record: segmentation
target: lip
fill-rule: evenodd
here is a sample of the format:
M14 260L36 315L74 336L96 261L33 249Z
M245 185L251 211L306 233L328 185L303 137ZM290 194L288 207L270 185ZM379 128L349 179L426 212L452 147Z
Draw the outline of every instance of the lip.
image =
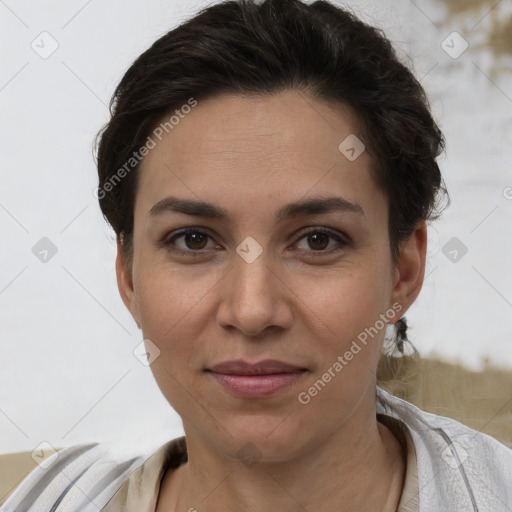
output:
M307 369L302 367L276 360L266 360L256 363L249 363L241 360L224 362L213 366L206 370L213 379L232 395L243 398L262 398L274 395L290 387L306 373Z
M266 375L280 373L294 373L302 370L306 370L306 368L277 360L268 359L255 363L251 363L241 360L228 361L220 363L208 368L208 370L217 373L233 375Z

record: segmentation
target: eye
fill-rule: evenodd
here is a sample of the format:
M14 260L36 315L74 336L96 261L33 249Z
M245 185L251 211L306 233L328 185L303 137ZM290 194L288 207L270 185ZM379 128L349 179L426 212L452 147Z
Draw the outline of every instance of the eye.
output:
M170 237L164 239L161 243L162 246L176 253L191 255L196 255L193 253L198 253L199 256L200 251L213 247L207 247L208 238L212 239L209 234L197 228L192 227L184 229ZM179 243L175 242L180 239L184 239Z
M296 245L300 251L309 253L308 256L323 256L337 252L343 249L351 243L338 232L325 228L317 227L303 233ZM157 245L159 245L174 253L190 256L199 256L204 254L207 249L212 249L219 248L218 244L208 247L208 239L214 240L209 234L199 228L194 227L190 227L181 230L170 237L165 238ZM330 239L335 241L338 244L329 248ZM307 247L300 247L301 243Z
M314 257L337 252L345 248L349 243L345 238L335 231L324 228L313 228L303 234L299 241L304 239L306 247L299 247L299 249L311 253ZM327 250L329 243L329 239L333 239L337 242L338 246L333 249ZM313 254L315 253L322 253L320 254Z

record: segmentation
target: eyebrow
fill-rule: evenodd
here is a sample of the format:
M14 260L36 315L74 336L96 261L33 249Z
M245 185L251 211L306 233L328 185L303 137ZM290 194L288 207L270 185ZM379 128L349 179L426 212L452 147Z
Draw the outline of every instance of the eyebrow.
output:
M321 197L308 199L290 203L286 205L276 212L276 219L279 222L302 215L306 215L325 214L335 212L343 212L354 213L361 216L366 217L364 210L359 204L351 202L341 197L335 196L324 198ZM179 213L199 217L217 219L225 221L230 219L230 214L226 209L206 202L168 196L155 204L149 211L148 216L153 217L167 213Z

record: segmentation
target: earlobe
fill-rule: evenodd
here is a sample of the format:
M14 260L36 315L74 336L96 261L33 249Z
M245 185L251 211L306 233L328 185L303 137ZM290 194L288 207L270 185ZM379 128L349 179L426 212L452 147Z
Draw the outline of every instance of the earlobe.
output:
M127 269L123 256L123 250L121 242L117 241L116 273L118 289L123 302L131 314L139 328L140 326L140 320L137 308L134 299L135 296L131 269Z
M427 241L427 227L425 221L421 220L416 225L413 232L408 239L400 243L400 255L395 269L393 285L392 299L392 303L398 302L402 305L401 315L403 316L418 296L423 284L424 277Z

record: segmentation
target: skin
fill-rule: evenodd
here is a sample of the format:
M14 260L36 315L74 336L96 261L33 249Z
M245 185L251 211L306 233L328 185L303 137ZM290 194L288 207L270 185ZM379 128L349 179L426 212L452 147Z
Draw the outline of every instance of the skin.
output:
M201 102L152 149L141 165L134 212L133 259L130 266L123 258L120 244L116 264L120 296L147 338L161 351L150 367L163 394L183 420L189 456L188 463L164 475L157 512L180 510L216 511L321 510L326 512L344 510L395 511L400 498L405 471L404 456L394 435L376 420L375 390L377 366L386 330L382 329L306 406L296 398L318 380L365 328L375 325L380 316L398 303L402 309L389 323L397 322L415 300L423 283L427 237L425 222L418 222L411 237L402 243L399 262L392 264L387 225L388 200L370 175L370 156L366 150L354 161L349 161L337 148L349 134L357 134L357 124L349 109L314 99L305 92L289 90L269 96L221 95ZM217 363L237 359L260 361L270 357L309 369L293 386L269 398L243 399L230 395L203 370ZM301 215L277 223L274 212L288 203L308 198L338 196L360 205L364 213L340 212ZM228 221L169 212L156 216L149 215L150 208L169 195L212 203L229 211ZM210 237L174 239L174 248L189 252L182 256L157 243L180 229L195 226ZM250 235L262 247L262 253L249 264L235 250ZM327 227L350 241L342 246L332 237L308 240L306 230ZM250 466L240 459L239 451L250 443L256 447L257 455Z

